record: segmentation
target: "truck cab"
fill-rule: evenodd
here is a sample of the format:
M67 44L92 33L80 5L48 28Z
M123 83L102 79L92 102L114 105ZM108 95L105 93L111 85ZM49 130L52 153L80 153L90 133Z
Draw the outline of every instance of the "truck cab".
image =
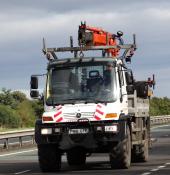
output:
M68 64L68 59L54 62L49 64L48 68L46 88L45 99L45 112L43 115L43 122L47 123L55 123L56 121L65 122L76 122L78 118L83 118L89 120L89 122L93 121L108 120L117 120L121 114L127 114L128 103L127 102L127 93L123 93L123 89L125 92L126 84L124 73L121 69L121 65L117 65L116 61L111 58L106 60L101 58L83 58L82 62L78 59L72 61L72 59ZM62 113L58 116L54 117L56 110L54 107L59 107L57 106L62 106ZM98 103L102 105L101 113L96 113ZM46 116L51 116L51 121L46 121ZM120 84L122 82L125 84Z

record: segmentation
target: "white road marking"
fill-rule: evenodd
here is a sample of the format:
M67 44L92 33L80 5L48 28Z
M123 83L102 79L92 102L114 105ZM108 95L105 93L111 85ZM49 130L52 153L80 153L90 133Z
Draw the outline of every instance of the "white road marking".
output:
M170 165L169 161L167 164L166 162L166 165Z
M151 174L151 172L147 172L142 174L140 175L147 175Z
M151 170L150 171L154 172L159 170L160 169L156 168Z
M32 171L30 170L26 170L24 171L19 172L13 174L17 175L22 174Z
M158 166L159 169L167 167L165 166Z
M156 168L150 170L150 172L146 172L140 175L149 175L153 172L159 171L161 169L166 167L166 165L170 165L169 161L168 163L163 164L165 165L159 166Z
M0 155L0 157L9 156L19 154L30 152L37 151L37 149L32 149L34 150L30 150L17 152L6 154L4 154Z

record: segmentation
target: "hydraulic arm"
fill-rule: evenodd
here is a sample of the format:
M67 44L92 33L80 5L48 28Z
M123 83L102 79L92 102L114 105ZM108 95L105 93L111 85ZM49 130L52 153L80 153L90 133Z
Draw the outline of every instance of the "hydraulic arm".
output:
M123 32L119 31L118 30L117 35L115 34L110 33L99 28L88 26L84 23L81 23L80 27L79 25L78 37L80 47L81 46L115 46L119 44L117 42L119 41L120 44L123 44L123 41L121 37L123 34ZM108 49L106 52L111 54L113 58L119 55L119 50L121 50L116 48L114 49Z

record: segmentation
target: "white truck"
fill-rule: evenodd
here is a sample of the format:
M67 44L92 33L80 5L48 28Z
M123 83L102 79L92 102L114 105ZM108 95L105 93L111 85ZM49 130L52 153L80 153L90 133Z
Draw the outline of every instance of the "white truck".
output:
M78 36L79 46L74 48L72 37L70 39L70 47L50 48L46 48L45 41L43 51L49 61L47 68L46 81L44 97L44 112L41 118L36 120L35 129L35 140L37 144L38 150L39 163L40 167L43 172L51 172L60 170L61 166L61 157L65 152L67 156L68 165L83 165L86 161L86 157L94 153L109 153L111 168L129 168L132 161L147 161L148 157L148 150L150 135L149 98L149 89L154 84L154 80L142 81L135 81L133 77L132 71L127 68L125 62L129 62L136 48L135 35L133 44L124 44L122 38L123 33L119 31L117 34L111 34L101 29L87 26L82 23L79 27ZM30 94L32 98L39 98L38 83L38 77L32 74L31 79L31 90ZM58 59L56 52L70 52L74 54L73 58ZM85 51L91 51L92 56L84 57ZM102 51L102 56L94 56L98 51Z

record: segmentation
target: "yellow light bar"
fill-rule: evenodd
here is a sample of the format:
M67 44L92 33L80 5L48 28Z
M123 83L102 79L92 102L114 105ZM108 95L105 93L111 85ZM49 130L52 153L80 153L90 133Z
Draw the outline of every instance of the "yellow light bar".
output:
M149 97L153 96L153 91L152 90L148 90L148 95Z
M50 116L42 116L43 121L53 121L53 118Z
M116 118L117 117L117 113L110 113L106 114L105 118Z

